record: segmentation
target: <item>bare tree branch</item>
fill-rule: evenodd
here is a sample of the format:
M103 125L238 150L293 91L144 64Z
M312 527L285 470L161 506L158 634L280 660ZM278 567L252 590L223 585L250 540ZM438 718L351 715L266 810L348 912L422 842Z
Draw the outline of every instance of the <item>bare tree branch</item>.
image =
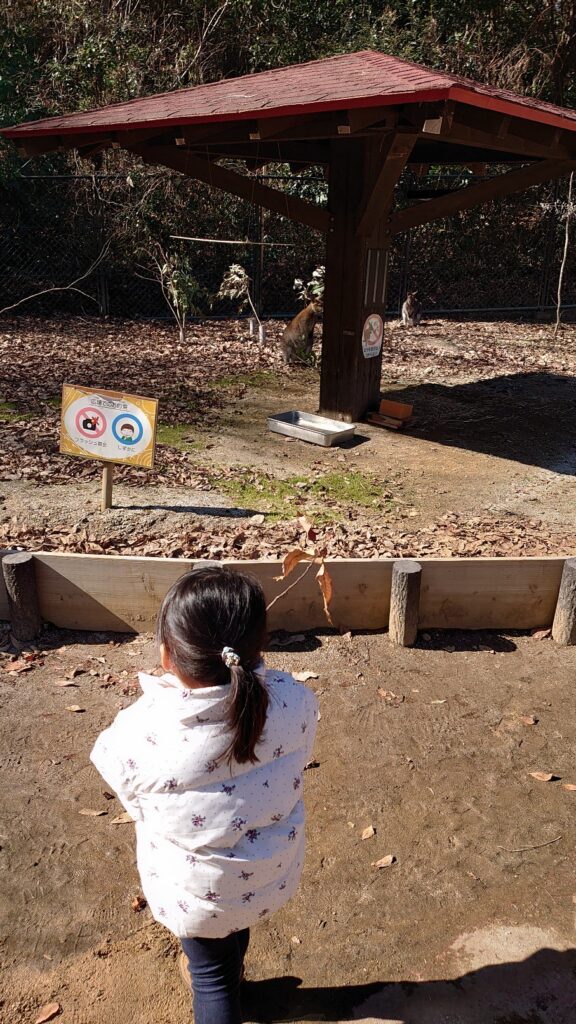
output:
M557 294L556 322L554 329L554 338L556 338L559 330L561 314L561 301L564 275L566 266L569 247L569 242L570 224L573 211L572 204L572 195L574 172L572 172L569 179L566 209L565 232L563 256L559 274Z
M97 258L85 272L66 286L54 286L29 295L19 300L15 303L0 309L0 314L10 311L29 301L43 295L56 292L69 291L74 291L95 302L99 301L89 294L76 287L76 285L87 278L100 264L109 252L110 242L107 241Z

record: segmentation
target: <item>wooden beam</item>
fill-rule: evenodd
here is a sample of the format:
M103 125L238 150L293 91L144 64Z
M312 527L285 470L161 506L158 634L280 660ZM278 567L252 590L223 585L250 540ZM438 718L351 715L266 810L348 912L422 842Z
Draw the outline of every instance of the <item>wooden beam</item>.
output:
M396 234L436 219L447 217L458 211L472 208L479 204L517 192L538 184L561 177L576 169L576 161L546 161L535 164L531 164L495 177L481 183L463 188L445 196L412 206L398 212L390 218L389 226L391 233Z
M330 224L330 216L328 211L300 199L264 185L252 178L247 177L174 147L137 145L126 148L140 157L147 163L164 165L183 174L234 195L319 231L326 232Z
M161 601L171 585L195 564L191 560L40 552L33 554L41 617L61 628L152 633ZM564 563L564 557L542 558L478 558L418 559L422 569L419 628L460 629L528 629L552 624ZM327 567L333 582L334 596L331 607L335 623L350 630L382 629L388 626L393 558L327 560ZM309 573L270 610L270 629L300 630L326 627L321 595L313 574ZM268 601L286 589L285 581L278 580L280 561L225 561L234 570L252 573L262 584ZM0 573L0 618L8 618L7 598Z
M326 165L329 161L329 147L327 142L317 141L299 143L295 142L224 143L201 145L192 145L188 147L190 151L201 158L258 159L265 159L266 163L285 163L292 162L313 165Z
M467 166L471 163L479 162L505 164L524 163L531 158L520 154L502 150L491 149L444 141L430 138L424 139L420 137L411 154L408 164L426 164L452 166Z
M383 163L366 202L357 227L357 236L369 235L380 219L385 216L392 202L396 185L407 163L418 136L418 132L402 132L396 131L387 136L382 144L381 155L383 159Z
M559 158L570 158L576 154L576 139L558 138L554 130L545 126L528 123L519 118L513 118L475 109L459 103L456 108L451 126L442 136L443 141L448 141L522 155L527 158L540 157L544 159ZM431 138L429 134L423 137Z

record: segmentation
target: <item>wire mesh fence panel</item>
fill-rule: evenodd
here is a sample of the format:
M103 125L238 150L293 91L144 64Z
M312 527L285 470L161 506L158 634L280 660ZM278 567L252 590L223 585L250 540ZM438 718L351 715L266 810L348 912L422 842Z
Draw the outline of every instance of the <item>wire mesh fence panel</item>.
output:
M289 314L299 306L293 287L296 276L308 280L314 268L324 262L324 239L317 233L179 175L133 171L128 174L17 178L0 187L0 310L42 292L16 309L27 314L107 314L120 317L164 317L170 315L158 278L158 264L166 250L184 253L200 290L199 312L204 315L237 315L238 305L215 298L224 272L232 262L242 263L252 279L254 295L262 315ZM394 239L390 258L388 304L391 315L398 314L407 290L416 290L427 313L454 311L497 312L532 312L554 304L564 238L563 207L567 182L543 186L422 226ZM565 306L576 305L576 258L569 252L563 295ZM454 187L453 177L436 175L434 187ZM409 203L417 202L419 184L412 181ZM298 184L273 180L274 187L297 188ZM235 241L234 245L218 245L218 240ZM317 187L310 178L301 187ZM80 278L73 291L65 286ZM178 240L175 236L209 241Z

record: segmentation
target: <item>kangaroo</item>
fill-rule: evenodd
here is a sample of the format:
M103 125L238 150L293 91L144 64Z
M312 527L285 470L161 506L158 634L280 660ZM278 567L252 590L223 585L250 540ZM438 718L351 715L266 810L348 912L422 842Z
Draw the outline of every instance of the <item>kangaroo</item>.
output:
M402 322L404 326L415 326L419 324L421 320L422 310L421 304L418 298L418 292L408 292L401 311Z
M318 317L322 312L322 299L315 299L295 316L285 329L281 341L282 353L286 364L294 364L311 362L314 330Z

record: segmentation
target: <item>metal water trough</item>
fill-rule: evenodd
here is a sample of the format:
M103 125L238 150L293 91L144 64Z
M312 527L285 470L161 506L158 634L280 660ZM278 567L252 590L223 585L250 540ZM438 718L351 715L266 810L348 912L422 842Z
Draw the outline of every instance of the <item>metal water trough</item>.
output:
M345 424L339 421L308 413L295 410L268 416L268 428L272 431L323 446L332 446L351 439L355 432L355 424Z

